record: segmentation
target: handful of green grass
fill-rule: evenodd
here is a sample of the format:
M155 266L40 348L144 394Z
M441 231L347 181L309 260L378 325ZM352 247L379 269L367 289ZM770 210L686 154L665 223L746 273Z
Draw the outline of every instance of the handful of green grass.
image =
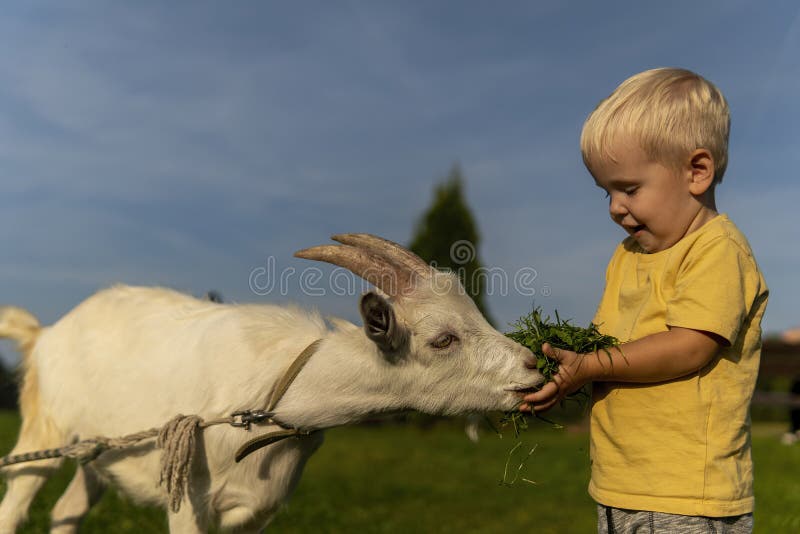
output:
M549 316L542 315L541 308L536 307L529 314L522 317L512 325L515 329L505 335L530 349L537 359L537 369L545 378L545 383L551 381L553 376L558 372L558 361L545 355L541 347L548 342L553 348L573 351L579 354L606 351L620 343L616 338L600 333L596 325L590 323L588 327L584 328L573 325L569 320L562 320L556 310L554 322ZM528 426L527 421L523 414L517 410L511 410L501 421L502 425L512 424L516 435ZM589 397L585 387L568 397L580 401Z
M505 335L530 349L537 359L536 369L545 377L545 383L549 382L558 371L559 364L557 360L551 358L544 354L542 346L548 342L553 348L573 351L580 354L604 351L610 356L609 349L620 344L616 338L600 333L596 325L591 322L587 328L576 327L567 320L562 320L556 310L554 322L549 316L543 316L540 308L536 307L527 315L520 318L513 326L514 330ZM509 467L512 459L523 442L519 441L509 452L500 484L508 486L514 485L518 479L535 485L535 482L521 476L524 465L536 449L536 445L520 460L512 478L509 474ZM505 413L500 422L501 427L512 426L516 437L524 430L528 429L528 416L515 409ZM585 387L566 397L581 402L588 398L587 388ZM540 419L556 428L562 428L562 426L533 412L532 416Z

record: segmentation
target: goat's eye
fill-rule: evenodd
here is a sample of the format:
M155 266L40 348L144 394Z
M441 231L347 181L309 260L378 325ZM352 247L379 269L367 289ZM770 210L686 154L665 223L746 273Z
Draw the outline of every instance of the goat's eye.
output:
M446 348L452 344L453 342L457 340L456 336L452 334L445 334L440 336L431 342L431 346L437 349L442 349Z

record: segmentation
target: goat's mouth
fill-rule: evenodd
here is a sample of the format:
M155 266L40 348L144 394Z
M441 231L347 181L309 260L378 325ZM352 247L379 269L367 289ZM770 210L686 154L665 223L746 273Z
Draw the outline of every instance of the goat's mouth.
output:
M530 393L535 392L541 389L544 384L544 378L530 383L516 384L509 387L505 388L506 391L514 393Z

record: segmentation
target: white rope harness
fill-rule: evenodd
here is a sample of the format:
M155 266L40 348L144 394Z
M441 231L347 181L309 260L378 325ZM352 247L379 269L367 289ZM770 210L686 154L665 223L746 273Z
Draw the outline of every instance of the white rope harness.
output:
M272 419L273 411L300 371L317 349L322 340L318 339L312 343L298 355L273 388L267 411L249 410L234 412L231 416L205 421L197 415L177 415L161 427L116 438L96 437L58 448L5 456L0 459L0 468L13 464L60 457L72 458L83 464L90 462L107 450L125 449L147 439L156 438L155 447L162 449L159 485L164 485L168 495L170 511L178 512L188 486L191 466L194 458L196 430L216 425L225 424L250 430L250 425L267 422L282 428L251 439L240 447L235 456L236 462L258 449L285 438L309 435L311 431L295 429Z

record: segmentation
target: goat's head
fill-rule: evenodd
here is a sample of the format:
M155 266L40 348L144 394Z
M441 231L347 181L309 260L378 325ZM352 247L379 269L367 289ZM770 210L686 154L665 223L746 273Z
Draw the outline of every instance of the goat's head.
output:
M296 252L297 257L328 262L348 269L379 288L362 296L360 306L366 337L374 344L369 356L379 360L379 368L388 378L379 385L387 393L403 399L403 407L430 413L452 414L479 411L510 409L520 402L515 390L533 387L544 381L540 373L530 368L535 360L531 352L494 329L485 319L455 274L436 270L410 251L397 244L369 234L341 234L331 238L342 244L313 247Z

